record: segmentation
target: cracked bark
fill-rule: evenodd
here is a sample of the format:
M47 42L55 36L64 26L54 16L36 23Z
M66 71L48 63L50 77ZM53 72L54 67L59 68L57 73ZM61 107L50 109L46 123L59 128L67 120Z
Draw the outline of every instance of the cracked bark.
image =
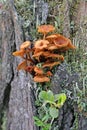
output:
M6 94L9 89L8 95L11 96L7 98L9 98L9 104L8 117L8 121L7 130L36 130L33 119L34 111L35 110L34 105L30 102L33 101L31 97L32 92L31 89L34 85L32 79L30 75L26 75L26 73L21 71L19 72L18 73L16 68L19 62L21 62L20 58L15 58L12 56L12 52L19 49L20 44L23 42L23 36L21 28L20 23L18 20L17 13L12 2L14 1L10 1L9 4L9 8L6 10L1 12L1 26L0 30L2 35L1 36L1 41L2 47L1 45L2 57L2 62L1 71L2 69L1 75L2 73L0 81L1 82L0 87L0 93L3 95L0 95L0 104L4 102L5 104L5 99L7 100Z

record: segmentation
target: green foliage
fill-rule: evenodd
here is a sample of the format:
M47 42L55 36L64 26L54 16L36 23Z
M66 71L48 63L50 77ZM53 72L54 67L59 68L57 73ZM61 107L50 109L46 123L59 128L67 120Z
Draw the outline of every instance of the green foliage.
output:
M58 109L54 107L50 107L49 110L49 112L52 118L57 118L58 116Z
M49 130L50 128L50 124L48 123L46 123L42 121L37 117L34 116L34 120L36 125L42 128L42 130Z
M36 125L41 127L42 128L44 129L42 130L50 130L47 128L43 128L46 127L47 127L47 126L51 128L49 129L51 129L53 121L55 121L53 120L59 116L59 107L60 109L66 100L66 95L63 93L59 94L55 94L55 96L51 90L46 91L42 90L41 90L39 94L36 102L38 102L38 108L39 106L38 111L38 113L39 117L34 117L35 123ZM50 122L50 126L49 124ZM45 123L45 126L44 125Z

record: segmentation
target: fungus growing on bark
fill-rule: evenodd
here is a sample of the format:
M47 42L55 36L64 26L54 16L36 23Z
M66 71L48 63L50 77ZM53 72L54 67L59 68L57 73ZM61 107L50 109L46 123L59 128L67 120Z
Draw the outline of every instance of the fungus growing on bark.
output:
M25 59L24 61L19 64L17 68L19 70L25 70L27 66L27 63Z
M64 59L63 55L55 54L48 52L44 53L43 52L43 56L45 56L45 58L50 58L54 59L57 58L59 60L64 61Z
M54 75L51 72L52 68L57 65L59 65L63 60L64 62L64 57L65 56L61 55L61 52L71 49L75 49L75 47L71 42L71 40L59 34L54 34L48 35L46 38L46 34L55 30L55 29L56 28L51 25L42 25L38 27L38 32L42 33L44 36L44 38L39 40L35 41L35 43L33 43L33 47L31 48L30 49L31 43L30 41L27 41L21 44L20 49L19 51L13 52L14 57L15 56L19 56L23 58L24 60L23 62L19 64L17 69L19 70L21 69L26 71L33 75L34 81L37 82L49 82L50 80L50 76ZM37 66L40 62L41 65L40 68Z
M26 41L20 45L20 49L24 49L29 47L31 44L31 42L30 41Z
M38 27L38 32L42 33L43 35L44 33L44 40L46 35L46 34L50 32L53 32L55 29L55 27L51 25L42 25Z
M34 47L36 49L41 49L39 50L47 48L47 46L49 43L49 41L45 40L39 40L35 42Z
M46 39L47 40L51 42L52 41L57 38L58 35L61 35L59 34L54 34L47 36Z
M35 82L41 82L39 83L45 82L49 82L50 80L47 76L43 75L37 75L33 78Z
M56 45L54 44L49 44L47 49L50 51L57 50L58 49Z
M36 74L44 74L44 71L38 67L36 65L34 69L34 70Z
M51 69L55 66L60 64L60 62L56 61L58 62L48 62L43 64L42 67L42 68L49 67Z
M75 49L75 46L73 46L70 40L70 39L67 38L59 34L55 34L53 35L47 36L46 39L47 40L50 42L54 43L58 50L59 49Z
M13 56L18 56L23 57L25 53L25 50L21 50L13 52Z

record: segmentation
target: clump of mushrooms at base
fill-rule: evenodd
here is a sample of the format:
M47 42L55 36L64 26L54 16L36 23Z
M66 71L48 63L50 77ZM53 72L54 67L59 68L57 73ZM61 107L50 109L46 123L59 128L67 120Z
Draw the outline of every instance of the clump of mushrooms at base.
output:
M28 72L32 75L35 82L48 82L50 81L50 77L54 74L52 74L52 70L54 66L59 65L64 61L64 56L60 54L62 53L60 52L64 52L70 49L75 49L75 47L71 42L71 40L59 34L49 34L49 33L54 31L55 30L54 26L50 25L42 25L38 27L38 32L43 34L43 38L36 41L32 43L30 41L25 41L25 42L21 44L20 49L21 50L13 52L14 57L15 56L19 56L24 60L18 65L17 69L20 70L24 70ZM32 47L31 43L32 44L34 45Z

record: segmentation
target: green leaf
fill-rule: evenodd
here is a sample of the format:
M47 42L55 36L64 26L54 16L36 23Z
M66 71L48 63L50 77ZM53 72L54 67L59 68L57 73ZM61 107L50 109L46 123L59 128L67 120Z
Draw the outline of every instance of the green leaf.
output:
M35 115L33 118L36 125L41 127L42 129L43 130L49 130L51 127L51 125L47 123L44 122L37 117Z
M42 100L46 101L44 100L47 100L47 92L46 91L42 91L39 93L39 97L40 101Z
M43 121L47 122L49 120L50 116L47 114L42 118L42 122Z
M51 125L47 123L44 123L43 130L49 130L51 127Z
M34 116L33 118L36 125L39 126L44 126L44 124L38 117Z
M47 93L47 100L53 102L54 102L54 96L52 91L50 89Z
M66 97L65 93L60 93L62 94L58 94L56 97L56 100L58 98L57 106L59 107L59 108L63 106L64 102L66 101Z
M58 117L58 113L59 113L58 109L57 109L54 107L50 107L49 110L49 112L52 118L57 118Z

